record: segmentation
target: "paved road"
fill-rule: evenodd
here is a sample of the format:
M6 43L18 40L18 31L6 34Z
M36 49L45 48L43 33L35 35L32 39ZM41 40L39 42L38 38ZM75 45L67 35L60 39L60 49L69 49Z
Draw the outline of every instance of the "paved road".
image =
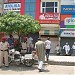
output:
M8 68L4 67L4 65L1 69L0 67L0 75L14 75L12 74L17 75L49 75L47 74L52 75L66 75L64 74L69 75L75 75L75 66L71 66L61 65L55 65L45 64L45 71L40 73L38 72L37 67L39 65L34 65L31 67L27 67L23 65L17 66L12 65Z

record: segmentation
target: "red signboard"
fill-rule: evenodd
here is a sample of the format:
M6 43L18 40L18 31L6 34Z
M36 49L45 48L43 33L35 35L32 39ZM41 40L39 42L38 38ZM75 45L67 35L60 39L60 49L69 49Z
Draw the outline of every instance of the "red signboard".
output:
M4 0L4 3L8 3L17 2L21 2L21 0Z
M59 25L60 21L60 14L58 13L40 13L39 19L39 23L58 23Z
M55 24L59 24L60 22L60 20L39 20L39 23L42 24L49 24L50 23Z
M42 20L59 20L60 16L60 14L58 13L40 13L39 19Z

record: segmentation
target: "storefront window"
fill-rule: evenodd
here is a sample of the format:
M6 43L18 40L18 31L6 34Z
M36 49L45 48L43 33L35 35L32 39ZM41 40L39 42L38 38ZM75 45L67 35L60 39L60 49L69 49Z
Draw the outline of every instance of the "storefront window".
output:
M41 4L42 8L42 13L53 12L53 13L58 12L58 2L42 2L42 6Z

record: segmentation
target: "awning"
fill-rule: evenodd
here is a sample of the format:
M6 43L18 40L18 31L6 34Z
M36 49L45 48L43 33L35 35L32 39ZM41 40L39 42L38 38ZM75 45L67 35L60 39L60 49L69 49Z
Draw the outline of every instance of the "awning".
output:
M59 35L59 25L57 24L41 24L41 30L39 32L40 35Z
M44 30L38 32L40 33L38 34L43 35L59 35L59 31L58 30L56 31Z

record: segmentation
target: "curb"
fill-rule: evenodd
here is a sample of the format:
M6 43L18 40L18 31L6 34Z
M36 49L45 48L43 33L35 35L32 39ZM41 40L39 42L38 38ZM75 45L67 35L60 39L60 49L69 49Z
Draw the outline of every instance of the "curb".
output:
M60 65L71 66L75 66L75 62L64 61L60 61L48 60L50 61L45 61L44 65L50 64L48 65ZM34 65L38 65L38 60L33 61L35 62Z
M75 66L75 62L69 62L57 61L48 61L48 64L53 65L62 65L71 66Z

